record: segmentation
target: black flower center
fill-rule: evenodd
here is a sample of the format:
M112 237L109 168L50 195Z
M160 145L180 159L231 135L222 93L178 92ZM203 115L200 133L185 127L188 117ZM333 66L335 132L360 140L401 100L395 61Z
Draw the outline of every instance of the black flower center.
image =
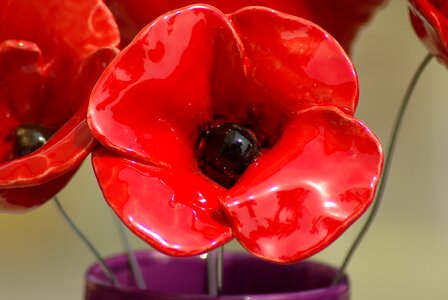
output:
M14 153L15 157L21 157L29 154L35 151L46 143L49 138L53 135L54 131L41 125L27 123L21 125L16 128L15 132Z
M257 158L260 153L260 148L254 135L251 131L244 127L234 123L223 123L210 128L203 133L199 142L199 165L203 172L216 182L223 186L228 188L234 185L250 164Z

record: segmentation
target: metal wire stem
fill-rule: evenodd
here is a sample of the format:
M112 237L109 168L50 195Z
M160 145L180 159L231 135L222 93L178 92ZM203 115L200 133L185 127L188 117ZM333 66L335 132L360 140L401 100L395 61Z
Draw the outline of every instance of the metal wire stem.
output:
M392 131L388 146L385 152L385 160L383 172L371 210L366 221L358 235L355 239L346 256L345 257L336 277L335 276L334 284L338 283L341 279L352 257L369 229L377 214L383 199L385 189L388 179L396 145L403 118L409 103L414 90L421 75L426 67L433 57L431 54L427 54L418 67L408 87L405 95L402 101L393 125Z
M114 286L119 286L117 278L108 266L97 250L93 245L77 226L69 216L61 204L57 196L54 196L54 202L56 207L61 214L64 219L70 227L81 240L87 247L96 258L100 266L103 271L107 276Z
M218 249L211 251L207 254L207 264L208 294L215 297L222 294L223 280L223 256L224 248L220 246Z
M122 244L125 250L132 273L135 280L138 288L143 290L147 288L139 265L134 252L133 251L128 240L124 225L121 222L114 214L113 216L114 220L116 224Z

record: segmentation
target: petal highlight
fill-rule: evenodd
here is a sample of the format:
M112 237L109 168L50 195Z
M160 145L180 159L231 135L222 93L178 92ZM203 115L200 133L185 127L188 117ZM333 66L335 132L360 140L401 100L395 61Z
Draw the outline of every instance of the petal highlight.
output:
M89 124L95 136L105 145L126 155L163 165L168 166L174 161L183 161L185 156L193 156L192 151L199 135L200 128L213 120L212 107L212 72L216 72L215 60L221 60L222 66L227 62L226 58L238 58L238 41L225 15L215 9L205 6L193 6L163 16L140 32L131 45L121 52L119 56L100 78L92 93L88 115ZM234 55L226 56L222 53L227 51L215 46L215 42L221 46L221 40L229 41L226 45ZM219 53L221 57L215 57Z
M201 175L193 173L189 170L160 168L121 158L103 147L99 147L93 152L92 163L101 188L107 201L123 222L136 234L155 248L167 254L179 256L196 255L213 249L232 239L232 234L220 209L218 197L226 191L217 185L212 183Z
M435 55L441 63L448 67L448 10L437 0L409 0L410 16L412 24L417 35L422 41L431 54Z
M285 110L296 111L314 106L334 106L349 114L353 115L358 99L358 85L356 72L349 58L337 41L322 29L307 20L277 12L270 9L258 7L247 7L229 15L244 45L246 53L251 64L251 79L274 96L276 101L283 105Z
M255 255L267 260L283 263L295 262L310 256L321 250L333 241L341 234L367 209L373 198L382 168L382 150L376 137L360 122L342 113L334 108L314 108L302 112L287 126L281 138L272 150L259 158L258 163L250 166L239 181L229 192L229 196L225 201L228 217L232 222L233 232L242 245Z

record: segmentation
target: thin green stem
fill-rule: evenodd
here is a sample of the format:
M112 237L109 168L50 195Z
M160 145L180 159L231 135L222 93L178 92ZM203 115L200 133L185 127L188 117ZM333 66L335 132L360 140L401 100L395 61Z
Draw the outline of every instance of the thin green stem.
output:
M424 70L433 57L431 54L427 54L418 67L407 89L405 96L404 96L393 125L392 131L388 146L385 152L385 160L383 172L373 204L369 215L368 216L366 221L358 235L355 239L342 264L335 279L334 283L337 283L342 277L352 257L369 229L377 214L383 199L385 188L387 183L394 154L403 118L414 90Z
M70 227L75 233L82 241L96 258L100 266L103 271L107 276L114 286L119 286L118 281L116 277L97 250L93 245L77 226L67 213L60 202L57 196L54 196L54 202L56 207L61 214L64 219Z
M117 227L122 244L125 249L129 264L132 273L138 288L143 290L147 288L139 265L135 255L130 245L124 226L118 218L114 215L113 217L117 226Z

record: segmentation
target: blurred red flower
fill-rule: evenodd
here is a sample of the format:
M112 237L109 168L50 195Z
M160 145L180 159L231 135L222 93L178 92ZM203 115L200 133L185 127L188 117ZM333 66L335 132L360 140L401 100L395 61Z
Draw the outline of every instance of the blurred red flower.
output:
M21 211L38 206L55 195L68 181L93 147L94 142L85 120L87 102L91 89L104 68L116 53L115 49L100 47L116 46L119 42L118 28L108 8L99 0L86 0L81 2L73 0L8 0L0 2L0 121L2 125L0 131L1 144L0 149L0 211Z
M377 9L385 4L386 0L271 0L208 0L199 2L214 6L226 13L231 13L246 6L265 6L286 13L307 19L321 26L333 36L337 39L347 52L351 49L351 45L358 32L362 27L372 16ZM122 36L122 45L125 46L130 42L137 32L160 15L172 10L196 3L196 1L188 0L159 0L155 1L141 0L104 0L116 17L119 25Z
M409 0L410 6L410 15L412 24L416 33L430 52L432 54L436 56L440 62L448 66L448 1L440 0Z

